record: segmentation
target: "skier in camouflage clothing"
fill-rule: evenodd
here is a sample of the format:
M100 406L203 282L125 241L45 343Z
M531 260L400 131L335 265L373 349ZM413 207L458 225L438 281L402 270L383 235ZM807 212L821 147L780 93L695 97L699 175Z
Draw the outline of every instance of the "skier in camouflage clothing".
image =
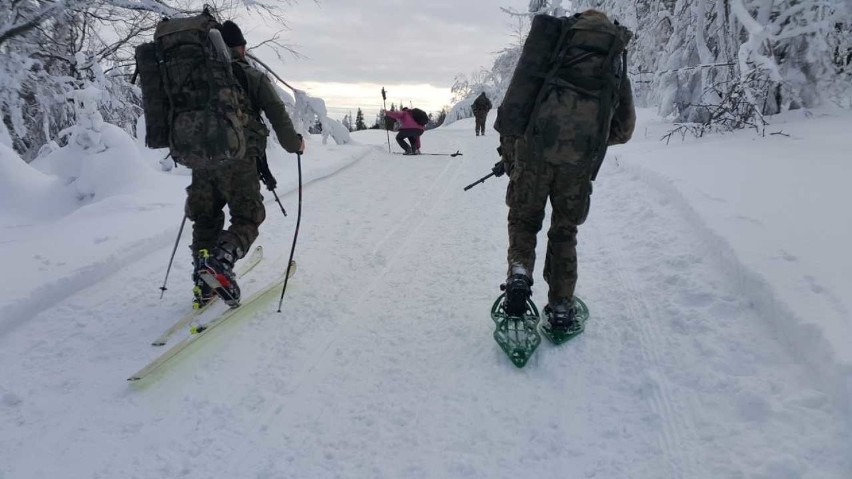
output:
M276 181L269 170L265 154L268 131L260 116L261 111L267 116L283 148L290 153L304 152L304 142L295 130L282 101L268 77L245 61L246 41L239 27L231 21L225 21L220 30L225 43L232 50L232 69L246 96L245 113L248 118L245 128L247 148L244 156L219 169L193 169L192 184L187 188L186 215L193 223L193 242L191 246L194 260L194 302L197 307L203 306L218 292L201 279L199 272L203 269L213 273L225 290L223 296L230 296L229 303L238 303L240 294L233 271L233 264L245 255L257 237L259 227L265 218L265 210L259 184L261 179L270 191L276 187ZM225 218L223 209L227 204L230 214L230 224L227 230L223 230Z
M577 328L573 299L577 276L576 234L578 226L584 223L589 212L595 168L589 166L589 148L581 146L595 144L595 132L602 130L607 137L596 144L603 144L600 159L608 146L626 143L632 135L636 119L631 86L626 74L621 72L620 84L614 94L618 98L605 117L611 121L598 129L600 102L591 100L557 79L550 94L545 95L526 135L519 137L501 137L501 155L504 169L510 177L507 193L509 245L508 252L509 271L506 286L507 299L504 305L508 314L518 315L523 314L530 291L535 260L536 237L545 216L545 204L550 200L552 211L543 275L549 287L548 304L543 310L553 330L572 331ZM591 10L581 13L578 18L612 25L603 13ZM582 76L583 62L574 67L576 76ZM583 84L587 89L595 85Z
M476 136L485 135L485 125L488 114L492 107L492 103L483 91L474 101L472 105L472 109L475 119Z

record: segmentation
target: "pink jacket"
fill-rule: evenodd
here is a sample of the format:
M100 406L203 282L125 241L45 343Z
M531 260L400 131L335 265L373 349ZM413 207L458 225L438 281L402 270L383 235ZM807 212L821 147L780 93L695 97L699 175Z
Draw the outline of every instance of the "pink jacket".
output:
M415 129L424 130L425 128L416 122L413 117L410 111L401 110L399 111L386 111L386 115L391 118L399 122L400 122L400 129Z

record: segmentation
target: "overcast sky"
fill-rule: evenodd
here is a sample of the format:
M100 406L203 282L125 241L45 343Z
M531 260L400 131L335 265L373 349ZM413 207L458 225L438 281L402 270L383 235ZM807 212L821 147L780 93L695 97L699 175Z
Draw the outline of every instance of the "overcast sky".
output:
M282 40L292 45L307 59L294 59L288 56L283 63L267 50L259 49L256 53L293 86L325 99L333 118L339 119L348 111L363 107L369 124L381 105L380 89L383 85L388 91L388 102L412 104L433 112L450 103L450 88L457 73L469 73L481 67L490 68L494 54L512 42L510 18L500 10L501 6L524 11L530 0L321 0L317 3L307 0L300 0L299 4L286 10L289 30L283 33ZM250 46L270 36L276 28L256 18L240 22Z

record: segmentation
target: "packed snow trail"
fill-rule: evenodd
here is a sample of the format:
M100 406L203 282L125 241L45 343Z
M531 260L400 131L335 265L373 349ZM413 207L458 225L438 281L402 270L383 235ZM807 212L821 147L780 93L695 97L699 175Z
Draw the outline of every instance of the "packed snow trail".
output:
M423 136L423 152L464 152L457 158L392 156L379 150L338 173L305 187L302 226L296 252L300 272L289 285L281 315L273 305L230 324L194 352L139 387L129 387L123 379L159 352L147 345L189 305L179 286L189 275L189 261L178 261L167 301L159 302L152 277L159 279L166 250L152 253L0 337L0 478L96 477L223 478L345 477L432 478L561 477L634 478L848 478L852 473L848 415L821 377L796 360L772 327L772 318L759 316L734 280L714 263L705 232L696 229L675 206L676 198L647 184L635 171L607 162L595 186L590 218L579 234L580 281L578 290L593 314L582 337L557 348L544 342L524 370L514 368L493 340L489 310L505 272L505 178L494 178L466 193L461 188L488 173L495 160L496 136L474 137L472 122L461 123ZM269 257L244 287L255 287L283 269L296 217L283 218L271 209L260 239ZM547 293L538 267L533 298L542 307ZM295 193L282 198L287 207L295 204ZM384 142L371 132L359 138ZM538 257L545 255L542 231Z

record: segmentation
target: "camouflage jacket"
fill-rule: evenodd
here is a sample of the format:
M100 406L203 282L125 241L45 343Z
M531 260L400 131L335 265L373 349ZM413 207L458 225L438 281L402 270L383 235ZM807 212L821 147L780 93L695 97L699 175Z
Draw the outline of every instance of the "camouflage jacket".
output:
M248 64L248 62L232 49L233 60L232 65L236 76L246 90L249 106L247 114L249 118L246 128L247 144L246 156L262 156L266 149L266 141L269 131L261 119L260 112L264 113L271 124L281 145L290 153L296 153L301 146L301 142L290 118L286 111L284 103L277 93L269 78L265 74Z
M485 94L486 93L481 93L472 104L472 112L476 115L487 114L490 110L492 108L492 104Z

